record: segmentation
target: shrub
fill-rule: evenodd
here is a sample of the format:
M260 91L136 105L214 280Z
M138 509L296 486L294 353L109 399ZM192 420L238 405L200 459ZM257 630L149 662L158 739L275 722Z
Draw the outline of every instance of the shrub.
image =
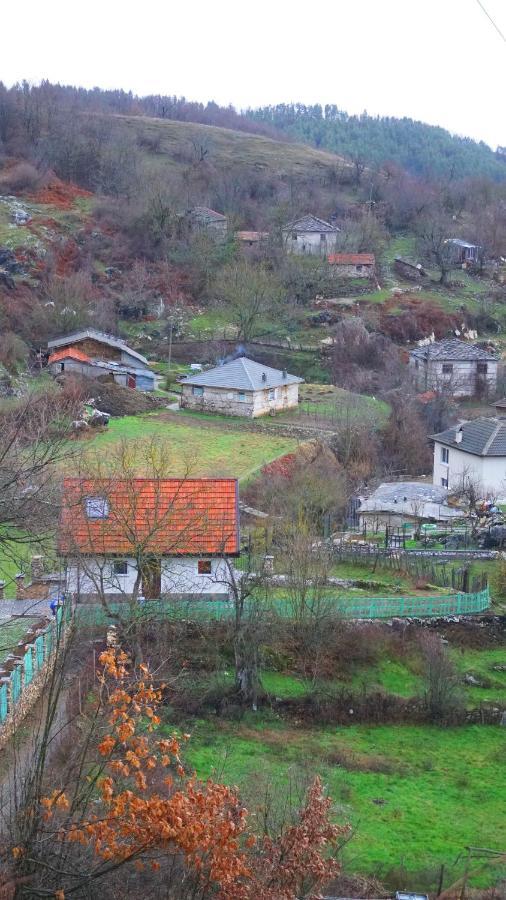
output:
M41 178L40 174L34 166L26 162L22 162L15 165L2 174L0 181L0 192L17 193L24 191L35 191L40 184Z

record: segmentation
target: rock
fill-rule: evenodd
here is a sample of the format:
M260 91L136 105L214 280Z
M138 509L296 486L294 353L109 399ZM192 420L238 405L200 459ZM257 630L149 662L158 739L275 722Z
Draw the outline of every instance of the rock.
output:
M502 672L506 671L506 665L499 664L493 666L493 670L498 672Z
M21 207L17 207L12 210L11 216L13 221L16 225L25 225L29 223L32 218L26 210Z
M465 683L473 686L477 686L481 687L482 686L481 682L472 675L473 674L467 673L464 679Z
M80 432L85 430L89 427L87 422L83 419L79 419L81 420L74 420L72 423L72 429L75 431Z

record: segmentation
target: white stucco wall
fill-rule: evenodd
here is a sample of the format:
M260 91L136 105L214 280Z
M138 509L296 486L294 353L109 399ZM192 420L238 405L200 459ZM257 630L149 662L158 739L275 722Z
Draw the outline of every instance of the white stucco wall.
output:
M180 594L196 596L217 595L228 596L227 569L225 562L218 558L211 558L211 575L198 575L198 557L169 557L161 560L161 594ZM134 559L126 559L128 568L126 575L114 575L113 564L111 559L87 558L77 561L69 561L67 566L66 589L72 593L77 593L82 597L97 595L100 591L109 596L130 596L134 588L137 575L137 567ZM203 556L199 559L210 559Z
M337 233L322 233L325 239L321 240L321 232L292 232L288 229L283 231L283 238L286 251L290 253L301 254L319 255L324 256L334 252L336 247L337 237Z
M506 457L480 457L453 447L448 447L448 464L442 463L442 448L446 446L434 441L433 484L442 486L442 479L448 479L448 490L456 490L462 487L463 479L470 479L477 484L484 494L492 494L502 501L506 499Z
M477 392L478 378L477 361L455 361L451 363L453 369L451 373L443 372L444 361L434 360L424 361L411 356L409 363L410 370L415 381L418 390L422 391L429 390L436 390L440 392L444 392L456 397L474 396ZM497 380L497 361L488 361L487 366L487 373L478 377L486 383L487 389L490 393L495 393Z

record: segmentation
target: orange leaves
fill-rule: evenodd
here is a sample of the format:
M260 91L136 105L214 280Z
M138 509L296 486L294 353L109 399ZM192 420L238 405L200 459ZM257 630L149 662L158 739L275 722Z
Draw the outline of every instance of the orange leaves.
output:
M55 900L65 900L65 894L63 890L57 890L55 893Z
M111 647L101 657L103 686L108 692L110 732L97 747L107 774L101 779L99 807L88 822L61 826L57 832L60 839L81 844L91 849L100 861L131 862L141 870L146 863L155 871L160 867L153 855L176 855L195 876L221 900L292 900L313 884L316 891L334 876L339 867L330 855L344 829L330 824L328 818L330 802L323 794L320 782L316 780L308 793L306 803L296 824L286 829L277 840L264 839L259 842L247 832L247 813L234 790L211 781L202 784L187 776L180 760L180 741L174 736L154 740L152 732L159 719L157 713L162 694L149 684L149 670L142 665L142 680L131 684L126 655ZM69 808L64 794L55 791L42 802L46 817ZM171 766L173 773L160 777ZM174 781L175 772L181 780Z

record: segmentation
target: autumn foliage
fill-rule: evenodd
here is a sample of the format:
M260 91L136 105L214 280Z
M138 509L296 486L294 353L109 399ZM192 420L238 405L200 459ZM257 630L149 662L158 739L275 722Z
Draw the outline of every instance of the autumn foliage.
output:
M83 817L66 793L56 790L42 801L43 817L61 843L79 845L86 849L85 858L92 860L88 878L102 878L109 867L131 864L141 871L162 869L169 856L183 861L185 877L193 879L201 897L213 896L226 900L289 900L319 896L318 889L336 875L339 867L332 855L340 836L347 829L330 824L328 818L330 802L324 795L318 778L312 784L296 823L275 837L257 838L249 829L251 823L235 789L210 781L203 783L185 772L181 759L180 738L158 736L159 712L163 688L153 688L147 667L141 666L141 677L132 681L128 657L120 650L112 647L101 655L100 687L106 698L108 729L96 749L102 762L96 783L100 798L92 815ZM55 888L63 893L73 885L63 876ZM15 848L14 857L22 856L23 848Z

